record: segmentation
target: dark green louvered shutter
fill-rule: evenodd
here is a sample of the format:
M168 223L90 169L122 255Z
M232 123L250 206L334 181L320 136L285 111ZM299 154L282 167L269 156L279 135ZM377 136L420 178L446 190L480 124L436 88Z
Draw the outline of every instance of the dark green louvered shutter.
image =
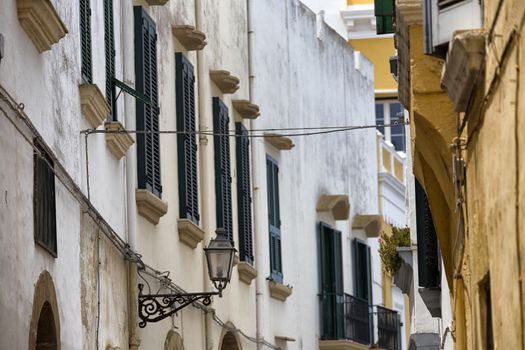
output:
M176 53L176 74L177 130L185 133L177 135L179 184L179 214L181 218L186 218L191 220L198 225L199 221L198 190L197 157L197 137L195 133L196 129L194 85L195 81L193 66L182 53Z
M270 258L271 278L281 283L283 279L281 247L281 233L280 228L281 224L279 202L279 190L278 173L279 171L277 163L274 159L267 155L267 178L268 200L269 229L270 241Z
M344 338L344 294L342 262L341 232L333 229L322 221L319 225L320 259L321 295L323 339L340 339Z
M213 108L214 136L215 170L216 205L217 227L225 230L229 240L233 242L232 204L231 187L231 174L229 132L229 122L228 109L218 97L213 97Z
M108 118L111 120L117 120L117 112L115 100L116 96L116 90L113 81L115 77L115 49L113 11L113 0L104 0L104 39L105 59L106 65L105 69L106 87L106 98L108 103L111 107L111 114Z
M440 287L440 281L439 262L437 238L427 197L423 188L416 179L416 209L417 231L418 261L419 286L429 288Z
M395 16L394 11L394 0L374 0L374 7L376 19L376 28L377 34L385 34L394 33L393 21Z
M35 146L38 151L34 155L34 237L36 242L56 258L57 256L56 218L55 187L55 178L53 170L54 165L52 160L41 145L35 142Z
M352 243L354 270L354 284L355 296L359 298L368 300L369 304L372 302L371 287L371 271L370 252L370 248L365 244L356 239L354 239Z
M156 43L157 39L155 23L141 6L134 6L135 34L135 62L136 90L146 96L152 103L147 105L137 98L136 103L136 128L140 131L150 131L153 133L137 133L137 146L138 186L141 189L147 189L160 198L162 193L161 176L159 126L159 119L157 77L157 62Z
M80 9L79 14L80 27L81 51L81 72L82 82L85 84L92 84L92 58L91 35L91 17L90 0L79 0L79 5Z
M236 123L236 132L237 136L236 141L237 178L238 219L239 233L240 260L253 264L254 259L253 252L252 214L251 207L251 193L249 141L248 132L242 123Z

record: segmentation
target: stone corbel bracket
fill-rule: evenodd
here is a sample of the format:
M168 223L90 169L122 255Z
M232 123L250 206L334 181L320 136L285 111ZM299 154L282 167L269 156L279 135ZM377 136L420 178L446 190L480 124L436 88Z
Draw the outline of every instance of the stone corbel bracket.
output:
M272 133L264 133L264 137L265 141L279 150L289 150L293 148L295 146L291 139L287 137L278 134Z
M398 270L394 276L394 284L401 289L404 294L410 295L412 287L413 280L412 257L412 247L398 247L397 250L398 254L401 259L401 264Z
M267 282L269 287L270 292L270 296L275 299L282 301L286 301L287 298L292 294L293 288L289 286L271 280Z
M368 238L378 237L380 232L379 232L381 227L382 221L381 217L378 215L355 215L352 222L352 229L363 229L365 232Z
M17 0L17 11L19 22L26 33L32 41L39 53L49 50L53 44L57 43L60 39L66 35L68 31L55 9L50 0Z
M239 78L233 75L229 71L223 70L210 70L210 78L223 93L227 94L231 94L235 92L239 89L239 85L240 81Z
M122 158L127 152L131 146L135 142L131 136L125 129L121 123L117 121L111 122L105 122L106 138L106 143L109 149L114 156L118 159Z
M193 249L195 249L197 246L204 238L205 233L200 227L188 219L179 219L177 222L178 232L179 236L179 240L187 245Z
M316 208L317 212L331 212L335 220L348 220L349 216L350 208L349 199L348 195L321 195L318 200Z
M84 84L79 86L81 109L83 115L89 122L92 127L96 128L102 124L107 117L110 112L110 107L106 100L99 89L96 84Z
M247 263L243 261L240 261L237 265L237 269L239 277L240 280L245 283L249 285L253 279L257 276L257 271L254 267Z
M245 100L232 100L232 104L234 109L239 113L242 118L247 119L256 119L260 114L259 106L250 102L251 101Z
M466 112L469 99L476 84L485 54L486 33L482 30L464 30L454 32L453 39L449 45L449 50L442 74L441 85L454 105L456 112Z
M146 0L147 3L151 6L162 6L166 4L169 0Z
M159 198L154 195L149 191L144 189L136 189L136 199L137 209L140 215L144 217L149 221L154 224L158 224L160 217L164 216L167 212L168 208L168 204Z
M201 50L207 45L206 39L206 35L202 31L196 30L195 26L189 25L173 25L172 28L172 33L183 46L189 51L197 50Z

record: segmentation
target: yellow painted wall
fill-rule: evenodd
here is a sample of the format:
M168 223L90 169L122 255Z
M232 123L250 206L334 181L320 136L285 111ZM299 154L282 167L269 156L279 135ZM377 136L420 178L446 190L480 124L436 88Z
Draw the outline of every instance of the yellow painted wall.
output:
M374 65L374 73L376 97L393 97L397 96L397 84L390 73L389 60L390 57L396 55L393 37L387 37L385 38L359 39L350 40L350 44L354 47L355 50L359 51L371 61ZM393 91L389 94L378 94L382 90L388 90ZM355 2L361 2L366 3L365 0L349 0Z
M372 4L375 2L372 0L347 0L347 4L350 5L367 4Z

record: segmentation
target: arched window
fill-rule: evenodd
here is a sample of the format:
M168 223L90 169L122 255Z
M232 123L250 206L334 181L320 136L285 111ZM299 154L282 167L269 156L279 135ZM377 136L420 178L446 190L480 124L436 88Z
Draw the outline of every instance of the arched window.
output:
M170 330L167 335L165 342L164 349L167 350L184 350L184 346L183 341L181 337L178 333L173 330Z
M38 350L57 350L57 340L55 324L53 312L50 303L46 301L42 306L38 322L35 348Z
M221 350L240 350L240 348L238 344L238 342L235 336L232 332L227 332L222 339Z
M35 288L33 304L33 308L30 326L29 343L28 350L60 350L60 326L57 299L52 278L48 271L43 271L39 277Z

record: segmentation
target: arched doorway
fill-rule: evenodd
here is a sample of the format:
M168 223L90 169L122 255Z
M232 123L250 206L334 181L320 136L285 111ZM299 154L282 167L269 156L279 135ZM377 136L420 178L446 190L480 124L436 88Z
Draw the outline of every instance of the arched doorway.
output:
M57 299L55 290L51 275L47 271L43 271L40 275L35 288L32 316L30 325L29 344L28 350L60 350L60 328Z
M228 331L223 337L220 349L223 350L241 350L238 344L238 341L233 332Z
M184 346L183 341L181 337L176 331L172 330L170 330L167 335L165 342L164 349L167 350L184 350Z

